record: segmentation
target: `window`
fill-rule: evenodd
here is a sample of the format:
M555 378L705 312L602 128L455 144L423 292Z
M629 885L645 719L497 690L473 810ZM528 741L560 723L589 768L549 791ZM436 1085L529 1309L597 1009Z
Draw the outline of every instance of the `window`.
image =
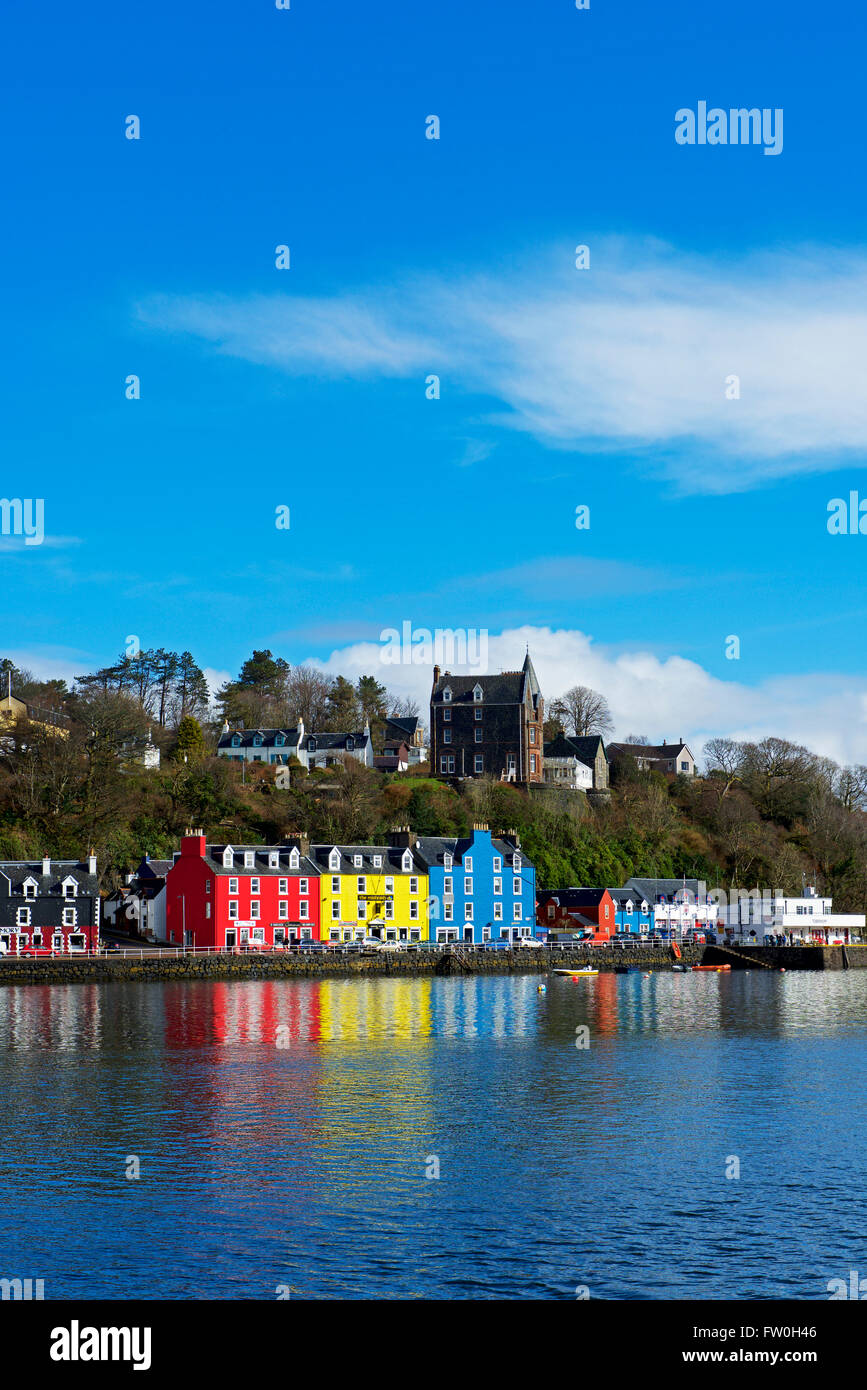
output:
M43 935L41 931L34 931L32 938L32 944L34 948L41 948L43 944Z
M633 911L633 905L631 901L627 901L625 908L626 915L631 915Z
M474 755L474 773L482 773L484 770L484 759L483 755Z
M346 745L347 751L352 751L354 748L354 741L351 736L346 739Z
M483 730L480 726L474 729L474 740L477 744L483 742Z
M330 941L340 941L340 934L338 930L330 930Z
M529 730L529 741L531 745L536 745L536 728L532 726Z
M31 919L31 909L25 907L23 908L18 908L16 914L16 924L19 926L26 926L30 925Z
M443 730L443 743L449 745L452 741L452 730L449 728Z
M205 884L205 889L206 893L211 893L211 881L209 877Z
M450 902L446 902L443 906L444 921L453 921L453 904Z
M366 893L366 876L359 876L357 879L357 893L362 894Z
M394 878L391 876L386 876L385 881L385 892L393 894L394 890Z
M366 901L362 899L357 903L357 915L360 920L366 920L367 916L367 905Z
M331 893L340 893L340 880L339 876L332 876L331 881Z
M494 856L493 859L492 869L494 874L500 874L502 871L502 856Z
M419 893L419 882L418 877L411 877L409 883L409 891L411 895Z
M520 872L522 865L522 860L520 854L516 853L513 855L512 866L515 873Z
M229 895L238 895L238 878L229 878Z
M208 921L211 917L211 904L207 903L205 906L205 917Z
M283 895L288 894L288 879L286 878L279 879L278 890L279 894Z
M494 921L502 921L502 916L503 910L501 901L494 904Z
M464 865L465 873L470 874L473 872L473 861L471 856L465 856L464 861Z
M299 881L299 892L302 896L308 894L308 878L301 878Z
M412 855L408 849L404 853L401 866L403 871L407 872L412 869L413 865Z
M362 867L363 860L362 855L358 854L353 856L353 863L354 867L358 868Z
M237 920L239 915L239 910L237 901L233 901L229 903L228 914L230 920Z
M519 897L522 893L522 879L516 876L513 880L513 894ZM606 916L607 914L607 906L606 908Z
M685 772L689 771L689 761L681 761L680 766L681 771Z
M382 865L382 855L373 855L373 866L376 868L380 868Z
M241 743L241 739L239 735L235 733L232 737L231 743L233 747L238 747Z
M37 885L34 880L27 879L23 885L24 897L27 899L35 899L37 896Z
M73 897L77 896L78 886L77 881L67 877L63 884L63 897Z
M420 932L417 928L410 931L410 942L419 942L420 938Z
M478 683L473 690L473 698L474 702L479 702L483 700L483 692L481 687Z
M452 717L452 712L450 708L443 709L443 722L450 722Z
M275 746L282 747L285 743L285 737L282 733L278 733L275 737Z
M609 905L604 903L604 912L603 914L605 918L609 918ZM520 891L519 889L515 891Z
M299 904L299 920L307 920L309 917L308 909L309 905L307 901L301 901Z
M250 934L250 940L255 943L264 944L264 928L261 927L251 929Z
M244 856L244 868L253 868L255 861L253 852L245 851Z
M391 920L394 916L394 908L393 899L387 899L385 905L385 918Z
M455 759L454 755L441 755L440 760L440 772L446 774L453 774L455 770Z
M530 772L536 772L537 768L537 759L535 754L530 754Z
M513 905L513 919L516 921L520 921L522 917L522 904L516 901Z
M444 884L443 891L445 896L453 896L453 878L447 875L444 879Z
M495 877L493 881L493 891L495 895L502 895L502 877Z
M290 854L290 868L298 868L300 863L300 858L298 848L293 848Z
M339 869L340 865L340 852L335 848L330 852L329 859L329 868L333 870L335 869Z
M409 916L411 921L418 920L419 914L419 906L417 902L411 902L410 905Z
M276 850L269 852L269 868L275 869L279 867L279 854Z
M466 876L464 883L464 892L467 897L473 896L473 879Z
M338 900L334 900L331 905L332 911L332 921L339 921L340 917L340 903Z
M253 740L253 745L258 747L262 745L263 741L262 736L258 734L255 734Z
M453 856L449 853L445 851L443 858L443 866L446 873L452 869L453 861Z
M482 942L489 942L491 938L489 925L482 928Z
M84 933L72 933L69 937L69 947L73 950L81 950L85 949L86 943L86 939Z
M52 950L62 950L63 946L63 937L61 932L55 932L52 937Z
M474 711L474 721L481 721L483 716L483 710L477 707Z
M274 945L284 945L286 940L286 933L285 928L279 927L275 927L274 932Z
M63 909L62 914L62 925L66 927L71 927L77 925L77 910L73 907L68 907Z
M234 857L233 849L227 846L223 853L223 867L233 867Z
M451 702L452 698L452 692L450 688L446 687L443 692L443 702Z
M251 877L250 892L257 895L260 891L260 881L259 877Z
M468 902L464 903L464 915L466 921L473 921L473 904Z
M260 904L258 900L251 901L250 912L251 919L256 920L260 919Z

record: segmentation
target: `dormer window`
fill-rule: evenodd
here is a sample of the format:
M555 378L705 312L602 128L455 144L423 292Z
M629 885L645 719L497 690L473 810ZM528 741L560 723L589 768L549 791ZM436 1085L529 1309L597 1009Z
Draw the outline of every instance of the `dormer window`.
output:
M315 752L317 746L315 738L311 737L308 744L309 750L311 752Z
M354 748L354 742L353 737L349 736L346 741L346 745L347 751L352 751Z
M298 868L300 863L299 851L295 848L293 848L290 854L290 868Z
M269 868L275 869L279 867L279 853L275 851L271 851L269 854Z
M443 701L447 703L452 702L452 691L450 687L446 687L443 692Z
M253 740L253 746L261 746L263 742L263 737L259 734L255 734Z
M413 862L412 855L408 849L403 855L402 864L403 871L410 871L413 867Z
M358 854L353 856L353 863L354 867L359 868L361 867L363 862L362 855Z
M78 881L69 875L63 882L62 889L64 897L73 897L77 896L78 886Z
M23 894L26 899L33 899L37 897L38 889L37 881L33 878L29 878L23 882Z
M520 854L515 853L513 856L513 869L516 873L520 871L522 866L522 862Z
M453 857L451 853L445 852L443 858L443 866L445 871L451 871L453 866Z
M282 733L278 733L275 737L275 746L282 747L285 743L285 737Z
M234 854L231 847L226 847L223 852L222 859L223 868L232 868L234 865Z
M373 855L373 866L376 868L382 868L382 855Z
M254 853L250 851L245 851L244 856L244 864L245 868L250 868L254 867L255 859Z
M477 683L473 690L473 698L474 702L481 702L483 699L483 692L482 687Z
M340 865L340 852L335 848L330 852L329 859L329 869L339 869Z
M233 747L238 747L241 743L241 738L239 734L234 734L232 737L231 743Z

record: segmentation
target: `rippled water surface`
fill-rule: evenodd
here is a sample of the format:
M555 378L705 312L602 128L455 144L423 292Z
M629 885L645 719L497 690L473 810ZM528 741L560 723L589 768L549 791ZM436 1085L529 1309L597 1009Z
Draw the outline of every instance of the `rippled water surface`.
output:
M827 1280L867 1269L863 1159L867 1127L867 971L827 974L751 972L726 975L637 975L549 981L547 994L537 994L538 977L0 987L0 1277L44 1278L46 1298L273 1298L279 1284L301 1298L573 1298L579 1284L597 1298L827 1298ZM589 1026L590 1048L575 1048L575 1029ZM130 1155L140 1159L140 1179L125 1177ZM740 1180L724 1176L730 1159L740 1160Z

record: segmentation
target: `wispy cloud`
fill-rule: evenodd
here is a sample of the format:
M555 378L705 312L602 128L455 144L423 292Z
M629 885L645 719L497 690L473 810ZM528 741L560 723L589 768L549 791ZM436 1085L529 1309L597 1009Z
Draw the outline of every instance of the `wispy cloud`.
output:
M867 253L817 247L724 261L687 256L655 243L600 242L594 245L591 270L574 270L568 243L499 279L489 274L424 280L331 299L283 296L151 298L138 307L141 320L156 328L197 336L224 353L299 374L399 377L430 371L449 374L462 388L486 394L503 403L491 422L530 433L553 448L631 450L638 466L668 477L683 492L726 493L795 474L828 470L867 445L867 397L861 382L861 364L867 356ZM726 379L739 377L740 399L726 399Z

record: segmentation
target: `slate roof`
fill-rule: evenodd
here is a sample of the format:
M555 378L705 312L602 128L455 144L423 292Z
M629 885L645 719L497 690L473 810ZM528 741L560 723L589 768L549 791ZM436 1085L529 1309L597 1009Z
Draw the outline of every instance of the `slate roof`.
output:
M609 751L620 754L624 753L637 758L642 757L653 759L669 759L676 758L683 749L690 751L687 744L683 742L673 743L674 744L648 745L613 743L609 744Z
M541 692L535 671L528 653L521 671L502 672L497 675L479 675L457 676L447 672L441 675L433 689L431 701L437 704L443 703L443 691L448 687L452 693L451 703L473 703L473 691L478 684L483 692L483 703L492 704L521 705L525 700L525 692L529 694L534 709L538 707Z
M585 906L598 906L608 889L602 888L576 888L551 890L541 890L539 894L540 899L546 902L553 901L568 911Z
M241 747L245 748L259 746L268 748L280 746L288 749L298 746L300 739L299 726L282 728L263 728L235 729L222 733L217 748ZM283 735L284 742L279 745L275 742L278 735ZM255 745L254 740L258 736L263 740L260 745ZM235 736L241 740L238 744L232 743Z
M409 847L414 866L408 870L401 868L405 847L358 845L315 845L310 847L309 856L316 866L316 871L321 874L343 873L348 874L393 874L405 873L416 875L423 871L423 864L413 847ZM329 857L335 848L340 852L340 867L335 869L330 866ZM360 855L362 861L361 865L354 865L353 858ZM377 867L373 861L375 856L381 857L381 864Z
M299 853L299 866L295 868L290 867L291 845L256 846L237 844L222 843L207 846L204 861L212 872L221 875L242 876L294 876L307 877L318 874L318 869L309 857ZM225 848L231 848L234 852L234 867L224 867L222 858ZM278 868L269 868L269 855L274 852L278 853ZM245 867L243 855L253 852L254 862L252 867Z
M347 751L347 743L350 738L353 742L353 749L348 751L362 750L370 744L371 735L367 732L325 733L313 733L305 735L300 746L309 753L333 751Z
M136 877L140 879L165 878L175 861L162 859L152 859L146 855L141 861L136 872Z
M411 741L418 730L421 722L419 716L411 717L389 717L383 722L388 736Z
M652 900L636 889L628 888L624 889L607 889L610 895L614 901L618 910L622 910L628 902L632 902L634 907L640 907L642 901L652 904Z
M593 768L601 743L603 755L607 757L604 741L600 735L579 736L567 735L563 733L543 745L543 757L567 757L574 756L587 766Z
M36 879L38 895L54 894L59 897L63 896L62 884L65 879L71 876L78 882L79 892L85 895L98 896L98 876L89 874L86 863L70 860L51 860L50 873L44 877L42 873L42 859L35 861L0 861L0 896L23 893L23 884L29 878Z
M416 850L427 867L443 867L445 853L451 854L454 864L461 864L466 853L472 854L474 840L468 837L457 838L439 837L421 837L416 840ZM497 837L492 837L492 847L503 859L504 863L511 864L515 853L519 854L523 865L532 868L532 863L525 853L511 843Z

